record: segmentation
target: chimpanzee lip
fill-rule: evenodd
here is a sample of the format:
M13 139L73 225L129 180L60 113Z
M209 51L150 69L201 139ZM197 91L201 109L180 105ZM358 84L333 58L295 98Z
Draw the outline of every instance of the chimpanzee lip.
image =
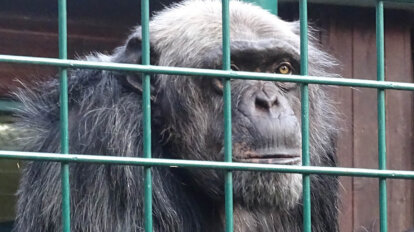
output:
M259 163L278 164L291 165L300 163L301 159L301 158L300 154L282 154L278 153L270 154L264 154L250 153L246 154L242 157L237 157L236 160L240 162Z

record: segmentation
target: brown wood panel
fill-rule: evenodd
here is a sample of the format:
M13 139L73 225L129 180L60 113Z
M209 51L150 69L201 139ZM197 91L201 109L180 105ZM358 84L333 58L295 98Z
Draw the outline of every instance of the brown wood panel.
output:
M352 24L344 20L339 20L332 16L322 21L324 22L328 22L326 26L322 25L323 29L322 38L323 47L327 47L333 56L338 59L340 75L344 78L352 78L352 45L353 41L352 32ZM352 118L352 89L347 87L334 87L330 89L336 103L336 107L341 118L340 125L341 129L339 133L337 153L339 162L338 166L345 167L353 167L353 141ZM341 177L340 180L341 184L340 188L341 198L340 215L339 213L340 229L341 232L353 232L353 177Z
M353 93L354 141L354 166L360 168L378 168L377 125L377 93L376 89L357 88ZM353 74L354 78L369 79L376 80L376 58L375 35L375 19L372 14L366 15L362 13L359 15L355 13L353 36ZM378 215L379 210L378 197L378 180L367 178L354 178L354 231L360 232L371 231L378 231L379 220Z
M413 92L409 91L386 91L386 101L387 105L386 110L387 148L387 168L391 169L406 170L413 170L412 161L412 155L414 151L412 141L414 141L413 134ZM410 28L407 24L403 24L393 21L386 24L385 32L386 72L386 80L404 82L413 82L411 49ZM413 187L413 181L401 180L388 180L388 225L389 231L405 231L410 228L414 228L414 213L413 208L414 202L412 189Z
M39 25L34 29L40 29L43 22L45 26L44 30L36 31L32 28L24 30L5 28L0 27L0 54L6 54L30 56L49 57L58 57L58 37L56 32L51 31L47 20L34 22ZM97 51L107 53L112 51L115 47L120 45L125 38L119 36L119 38L114 36L123 34L119 28L119 31L113 30L113 35L109 37L102 36L100 27L90 27L89 34L82 35L78 34L69 35L68 40L68 54L70 58L73 58L86 55L93 51ZM24 82L29 82L47 76L54 76L56 68L5 63L0 63L0 96L5 96L12 89L16 87L16 79L20 80ZM78 23L74 25L80 25ZM108 27L102 27L106 29Z
M102 19L97 18L95 19L80 19L68 18L68 35L75 36L85 36L90 35L110 39L118 39L116 38L127 36L130 29L138 23L136 22L132 22L124 25L117 21L108 22L108 21L103 22ZM58 23L57 18L50 18L42 16L24 16L14 13L0 13L0 28L5 29L9 29L23 31L50 33L56 34L58 31Z
M0 29L0 35L2 39L0 42L0 53L5 54L48 57L58 57L58 37L56 33L47 33L29 32L13 30L6 30ZM124 38L108 39L102 37L88 36L68 36L68 55L73 57L74 54L81 52L85 53L92 51L103 51L101 52L109 51L119 45L121 45Z
M342 75L351 69L353 78L376 79L375 19L375 13L373 8L362 9L339 7L322 7L310 11L310 15L326 33L322 33L322 40L323 46L328 46L343 66ZM351 104L347 93L342 92L344 88L340 88L334 93L339 105L338 112L344 112L344 131L339 135L338 154L341 166L350 166L366 168L378 168L377 139L377 109L376 90L356 88L352 91ZM413 93L408 91L387 91L387 135L388 169L395 169L414 170L413 141L413 100ZM341 197L343 204L340 219L340 231L359 231L364 232L379 231L378 179L354 178L354 183L348 178L340 178L344 189ZM386 75L388 80L413 82L413 67L414 63L412 55L414 41L412 13L401 11L386 10ZM404 232L409 229L414 229L414 180L390 180L388 182L388 231ZM348 42L346 33L353 34L352 64L348 63L346 58L349 54L346 49ZM353 143L348 142L348 136L351 136ZM347 109L350 104L352 108L349 112ZM344 26L340 26L340 22L345 22ZM353 162L347 159L353 156ZM350 27L354 31L346 31Z

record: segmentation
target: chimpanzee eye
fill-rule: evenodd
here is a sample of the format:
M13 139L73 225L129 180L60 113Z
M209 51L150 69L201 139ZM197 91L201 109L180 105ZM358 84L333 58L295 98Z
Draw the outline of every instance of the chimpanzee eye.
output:
M283 74L287 74L289 75L293 73L293 69L292 65L288 62L284 62L282 63L276 68L275 73Z

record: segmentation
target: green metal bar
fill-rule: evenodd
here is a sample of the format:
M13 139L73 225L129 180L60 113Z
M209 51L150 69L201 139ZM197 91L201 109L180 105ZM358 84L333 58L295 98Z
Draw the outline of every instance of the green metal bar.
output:
M10 151L0 150L0 159L26 160L77 163L84 163L107 164L120 165L143 166L161 166L173 168L196 168L217 169L237 171L263 171L288 173L319 174L339 176L353 176L375 178L379 177L397 179L414 179L414 171L390 170L367 169L355 168L329 167L305 166L278 165L272 164L268 164L227 162L191 160L171 159L146 158L114 156L69 154L65 155L54 153L28 152Z
M218 77L235 79L272 81L289 82L314 84L346 86L389 89L414 91L414 83L409 83L399 82L381 81L362 79L332 78L328 77L291 75L287 76L282 74L260 73L252 72L237 72L221 70L187 68L145 65L112 63L106 62L98 62L74 60L61 60L53 58L45 58L7 55L0 55L0 62L6 62L26 64L48 65L72 68L91 69L114 70L136 72L143 72L153 74L185 75L209 77Z
M0 111L3 111L10 112L14 111L22 105L18 102L11 100L0 100Z
M258 5L262 7L262 8L267 10L271 13L277 15L278 13L278 0L243 0L246 2L250 2Z
M310 166L309 147L309 101L308 84L301 84L301 117L302 139L302 166ZM299 4L300 18L300 53L301 57L300 64L300 73L304 76L308 75L308 38L307 5L307 0L300 0ZM306 232L311 232L311 209L310 176L307 174L303 174L303 231Z
M414 0L385 0L382 2L389 2L404 3L414 3Z
M385 81L385 75L384 71L385 67L384 54L384 10L383 1L376 0L376 36L377 58L377 81ZM386 118L385 105L385 89L378 89L377 93L378 109L378 148L379 170L386 170L386 127L385 122ZM387 195L386 178L379 178L379 193L380 215L380 232L387 232Z
M144 72L142 81L143 89L142 99L143 115L143 133L144 137L143 146L143 150L144 158L151 158L151 113L150 90L150 74ZM152 178L151 167L144 167L144 226L146 232L153 232L152 207ZM142 46L142 65L150 65L150 46L149 23L149 0L141 0L141 12Z
M301 84L301 111L302 133L302 166L310 166L309 143L309 103L308 84ZM308 174L304 174L302 178L303 184L303 231L307 232L311 232L311 204L310 181L310 177Z
M69 143L68 120L68 97L67 74L67 68L61 67L59 71L60 73L60 122L61 154L69 154ZM61 165L62 198L62 223L64 232L70 232L70 194L69 171L69 164L64 162ZM66 0L58 0L58 12L59 34L59 59L63 60L67 59L67 19Z
M223 90L224 112L224 161L231 163L232 161L232 128L231 99L231 78L223 78L223 84L224 88ZM223 55L222 60L223 66L223 70L231 70L231 61L230 38L230 21L229 4L229 0L222 0L222 39ZM233 232L233 190L232 171L226 171L225 174L225 226L226 232Z

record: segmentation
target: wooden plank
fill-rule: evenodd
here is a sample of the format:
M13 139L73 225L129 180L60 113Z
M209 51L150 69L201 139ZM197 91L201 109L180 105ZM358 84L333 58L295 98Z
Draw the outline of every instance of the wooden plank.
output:
M354 166L360 168L378 168L377 122L377 91L373 89L369 89L357 88L353 93L354 134ZM364 12L359 11L354 13L353 50L353 74L354 78L370 79L376 80L376 62L375 17L372 10ZM379 226L378 180L366 178L354 178L354 231L378 231Z
M1 14L0 19L0 54L5 54L46 57L58 57L58 45L57 24L55 18L51 19L43 17L25 17L15 14ZM68 25L69 30L68 47L69 57L73 58L86 55L93 51L97 51L106 53L111 52L115 47L120 46L129 32L128 28L130 25L102 24L98 24L97 21L87 21L83 20L70 21ZM52 77L56 72L56 68L40 66L0 63L0 96L5 96L9 91L17 86L17 79L29 84L39 78L43 79L47 76Z
M347 20L343 20L347 17L338 17L338 14L343 14L344 12L336 9L331 11L330 16L322 19L325 24L322 24L322 41L323 47L328 48L330 53L337 59L339 64L338 69L340 75L345 78L352 78L352 45L353 41L352 34L352 24ZM353 134L352 125L353 121L352 112L352 89L347 87L332 87L331 92L333 97L339 114L341 119L340 124L340 130L338 140L337 154L339 163L338 166L345 167L353 167ZM341 232L353 232L353 177L340 177L341 184L340 188L341 200L339 219Z
M0 28L0 54L6 54L30 56L49 57L57 57L58 53L58 48L57 43L58 39L56 33L51 33L27 31L6 30ZM46 76L53 77L57 69L51 67L30 65L26 65L6 63L0 63L0 96L5 96L11 90L16 87L17 79L29 84L37 79L44 79ZM73 58L86 55L93 51L98 51L106 53L110 52L116 47L121 44L124 38L113 39L109 39L88 35L86 36L69 36L68 45L69 57Z
M52 57L57 57L58 51L58 44L57 46L58 37L56 33L47 33L23 32L12 30L4 30L0 29L0 36L2 39L0 42L0 53L3 54L24 55L29 56ZM87 36L68 36L68 42L69 56L73 57L77 53L87 53L93 51L99 51L106 52L110 51L119 45L121 45L124 38L112 39L107 39L99 37Z
M109 39L117 39L120 37L125 37L128 35L129 31L136 23L135 21L131 23L124 25L115 20L109 23L108 22L102 23L101 18L89 19L68 19L68 36L84 36L82 37L90 36L99 37ZM0 28L5 29L29 32L50 33L56 34L58 30L58 25L57 18L52 18L41 16L24 16L14 13L7 12L0 14Z
M407 91L386 91L387 115L386 119L387 139L387 168L391 169L408 170L413 170L414 168L412 164L413 160L412 155L414 153L413 140L413 103L414 96L413 92ZM413 83L412 61L410 31L409 25L400 22L402 20L392 20L386 24L385 32L386 52L386 80ZM414 202L413 191L413 181L401 180L388 180L388 217L389 231L405 231L410 228L414 228L414 213L413 208Z

